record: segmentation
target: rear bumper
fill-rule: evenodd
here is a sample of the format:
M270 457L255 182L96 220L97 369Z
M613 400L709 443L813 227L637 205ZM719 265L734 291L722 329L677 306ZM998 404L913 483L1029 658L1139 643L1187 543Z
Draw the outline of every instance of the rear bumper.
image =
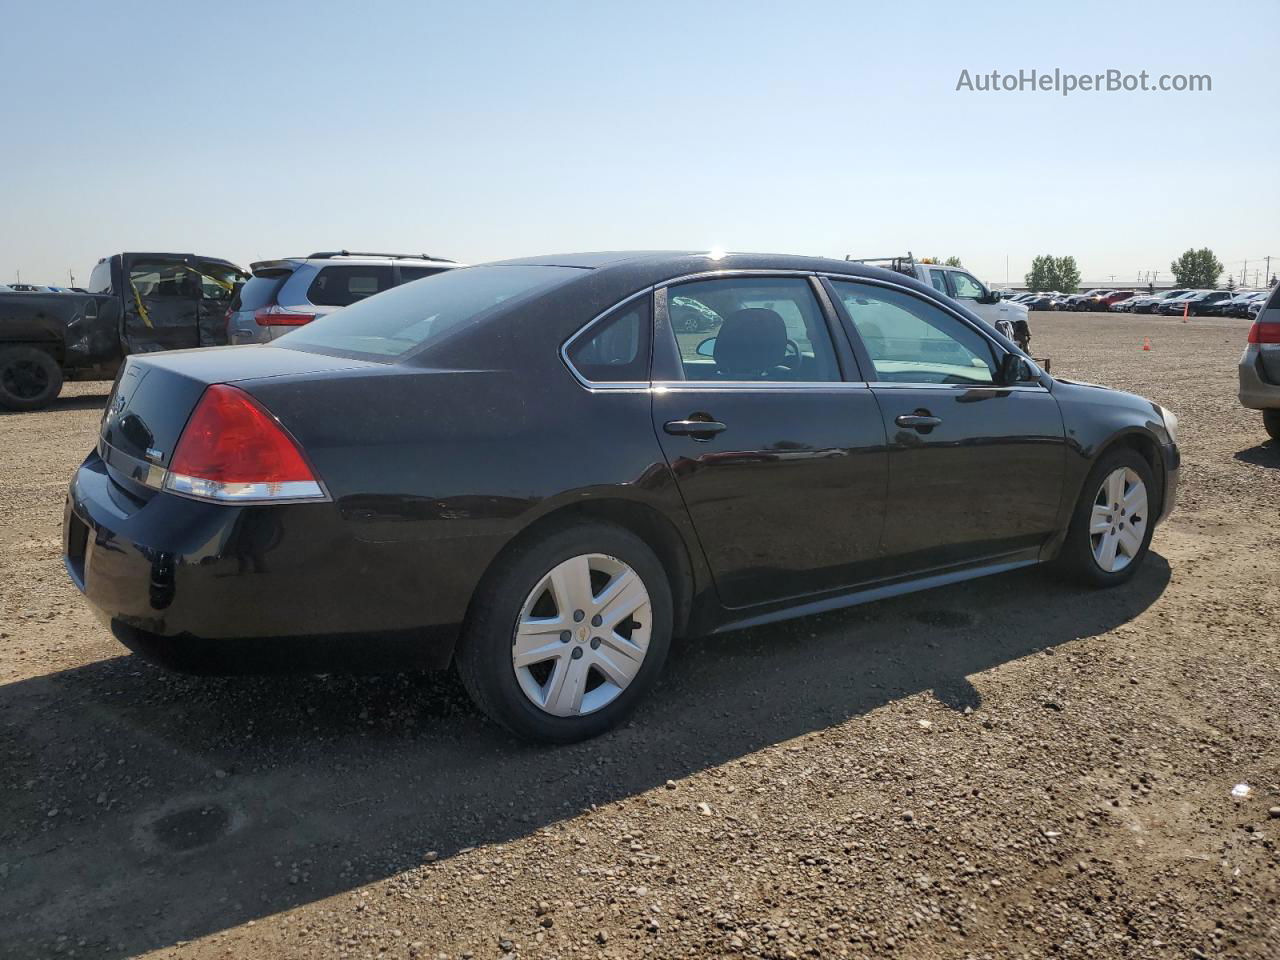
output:
M1280 409L1280 383L1273 383L1267 378L1260 345L1250 343L1239 361L1239 399L1244 407L1252 409ZM1280 366L1280 358L1272 362Z
M69 575L120 641L146 658L175 669L205 673L302 672L332 670L362 672L404 668L434 668L448 665L480 564L463 546L450 553L451 542L416 539L366 541L336 503L246 507L208 504L164 493L139 501L114 484L95 451L76 472L68 494L63 525L64 563Z

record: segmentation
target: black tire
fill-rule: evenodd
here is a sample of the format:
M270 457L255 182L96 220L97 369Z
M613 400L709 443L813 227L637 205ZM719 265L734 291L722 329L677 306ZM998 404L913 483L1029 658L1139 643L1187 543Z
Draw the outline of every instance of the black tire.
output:
M1064 573L1083 583L1099 587L1112 587L1126 582L1134 576L1147 556L1159 507L1156 499L1158 492L1150 465L1136 450L1121 447L1103 454L1090 471L1072 515L1071 523L1059 557L1059 564ZM1150 515L1144 519L1145 528L1140 548L1124 567L1115 571L1109 571L1100 566L1094 555L1092 538L1089 531L1090 519L1096 499L1102 491L1104 479L1121 467L1132 469L1146 487Z
M0 406L14 411L33 411L47 406L59 395L63 382L62 370L56 360L46 350L28 346L12 346L0 350Z
M661 562L642 540L622 528L600 523L578 523L549 534L529 547L517 549L500 558L476 591L455 659L461 680L476 705L493 720L521 738L544 743L569 743L597 736L622 722L656 683L670 647L673 619L671 589ZM524 695L511 660L516 625L526 598L545 575L561 562L585 554L602 554L622 561L638 574L648 593L652 612L649 644L638 673L613 701L593 712L569 717L550 715Z
M1266 431L1273 441L1280 442L1280 409L1263 410L1263 423Z

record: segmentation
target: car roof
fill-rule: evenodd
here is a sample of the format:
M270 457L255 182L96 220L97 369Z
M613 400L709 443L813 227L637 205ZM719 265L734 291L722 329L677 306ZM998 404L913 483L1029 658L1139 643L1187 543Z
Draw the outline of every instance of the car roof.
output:
M932 290L914 278L898 272L853 261L816 256L770 253L723 253L719 251L605 251L558 254L497 261L484 266L520 266L527 265L573 267L603 275L629 275L642 284L652 284L687 275L740 270L794 272L826 272L881 279Z

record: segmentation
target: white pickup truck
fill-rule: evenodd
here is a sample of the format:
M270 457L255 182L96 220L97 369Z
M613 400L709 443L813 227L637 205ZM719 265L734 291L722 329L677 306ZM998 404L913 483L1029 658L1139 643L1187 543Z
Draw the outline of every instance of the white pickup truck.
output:
M917 261L909 252L906 256L883 258L854 258L847 255L846 260L894 270L932 286L941 293L955 300L1014 339L1025 352L1031 339L1028 321L1028 311L1025 306L1007 300L994 293L962 267ZM1002 327L1001 321L1007 321L1013 333Z

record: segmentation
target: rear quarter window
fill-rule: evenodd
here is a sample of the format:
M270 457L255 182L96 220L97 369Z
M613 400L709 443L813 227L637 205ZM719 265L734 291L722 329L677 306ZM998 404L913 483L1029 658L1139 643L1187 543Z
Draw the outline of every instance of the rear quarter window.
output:
M307 298L314 305L345 307L390 288L394 284L392 269L390 265L334 265L322 267L308 289Z

